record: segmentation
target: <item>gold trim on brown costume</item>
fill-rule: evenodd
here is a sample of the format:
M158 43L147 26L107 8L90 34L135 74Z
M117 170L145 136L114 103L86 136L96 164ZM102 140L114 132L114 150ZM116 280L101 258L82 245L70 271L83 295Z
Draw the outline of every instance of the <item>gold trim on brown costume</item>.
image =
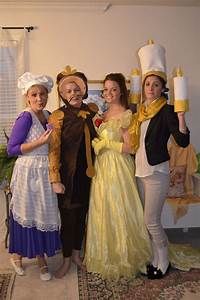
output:
M56 182L61 182L60 173L60 152L61 134L61 130L63 122L64 114L62 111L58 110L54 112L49 116L48 122L53 125L53 130L51 136L49 147L49 171L50 181L51 183Z
M85 122L84 128L85 138L86 154L87 166L86 175L91 178L92 177L95 175L95 171L92 160L91 148L91 144L90 133L87 123ZM80 110L77 116L79 117L83 117L81 118L86 119L88 114L91 114L88 111Z
M90 133L87 123L85 123L84 130L85 134L85 138L86 154L87 164L88 166L86 171L86 175L91 178L92 177L95 175L95 171L92 160L91 149L90 137Z

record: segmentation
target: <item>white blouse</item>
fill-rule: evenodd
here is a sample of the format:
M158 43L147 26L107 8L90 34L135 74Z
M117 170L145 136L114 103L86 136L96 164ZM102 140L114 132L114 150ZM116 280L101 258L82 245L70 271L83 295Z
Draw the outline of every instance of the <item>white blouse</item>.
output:
M161 172L167 174L169 174L169 161L166 161L156 165L152 166L148 163L146 154L145 145L145 138L148 126L150 122L150 119L143 122L142 121L141 127L140 140L140 144L138 149L136 153L135 161L136 167L136 172L135 176L142 177L150 176L151 175L156 172Z

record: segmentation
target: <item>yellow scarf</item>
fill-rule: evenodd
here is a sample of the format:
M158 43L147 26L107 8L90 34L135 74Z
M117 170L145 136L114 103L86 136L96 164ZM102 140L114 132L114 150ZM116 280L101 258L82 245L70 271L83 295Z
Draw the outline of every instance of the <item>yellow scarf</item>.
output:
M133 114L132 120L128 130L130 135L130 140L132 150L133 148L133 153L137 153L136 152L139 147L140 137L140 127L142 122L149 119L153 118L160 110L166 103L166 99L163 97L160 98L152 102L150 105L146 106L143 104L140 105L137 113Z

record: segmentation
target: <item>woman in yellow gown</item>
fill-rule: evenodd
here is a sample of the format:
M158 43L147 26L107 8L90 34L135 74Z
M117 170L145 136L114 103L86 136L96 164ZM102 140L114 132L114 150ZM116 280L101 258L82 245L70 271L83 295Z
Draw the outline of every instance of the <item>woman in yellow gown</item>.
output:
M144 271L146 264L150 259L151 253L149 240L143 217L143 209L139 198L134 175L134 164L133 157L129 154L130 148L126 137L126 133L132 118L132 114L128 108L126 83L124 76L119 73L112 73L107 75L104 81L104 86L103 95L108 105L108 109L100 118L98 115L94 121L98 135L98 139L94 139L93 144L96 155L95 168L96 174L92 181L86 240L86 245L84 262L88 271L98 273L104 278L117 280L122 276L133 277L140 271Z

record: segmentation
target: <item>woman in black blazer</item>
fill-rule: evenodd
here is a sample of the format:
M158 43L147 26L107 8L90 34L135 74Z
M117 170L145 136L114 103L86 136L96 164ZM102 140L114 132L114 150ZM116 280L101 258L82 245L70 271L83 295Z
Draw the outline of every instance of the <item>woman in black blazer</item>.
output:
M169 157L167 145L170 135L172 135L179 146L186 147L189 143L189 134L184 117L187 105L186 101L181 101L181 105L177 106L179 112L174 112L174 107L167 104L166 93L168 90L166 87L167 78L166 71L165 48L149 39L149 43L139 49L138 54L140 60L142 75L142 100L137 113L133 115L133 120L129 130L133 150L135 154L136 170L136 175L140 197L144 206L144 217L151 241L152 247L152 261L147 267L147 274L149 279L157 279L161 278L168 272L170 265L168 255L168 240L161 223L161 213L169 188Z
M136 165L136 171L139 193L144 206L144 216L146 225L151 239L153 256L152 261L147 267L147 274L149 279L158 279L163 277L168 271L170 267L168 256L168 242L167 237L162 227L161 220L161 213L167 194L169 186L169 156L167 148L167 143L171 134L179 146L186 147L189 143L189 131L186 126L184 112L175 113L173 106L167 104L166 98L164 97L166 89L166 82L165 77L158 76L156 72L150 72L143 80L142 91L143 89L143 102L139 107L138 111L134 116L132 127L129 129L132 136L132 145L136 151L136 155L135 159Z

